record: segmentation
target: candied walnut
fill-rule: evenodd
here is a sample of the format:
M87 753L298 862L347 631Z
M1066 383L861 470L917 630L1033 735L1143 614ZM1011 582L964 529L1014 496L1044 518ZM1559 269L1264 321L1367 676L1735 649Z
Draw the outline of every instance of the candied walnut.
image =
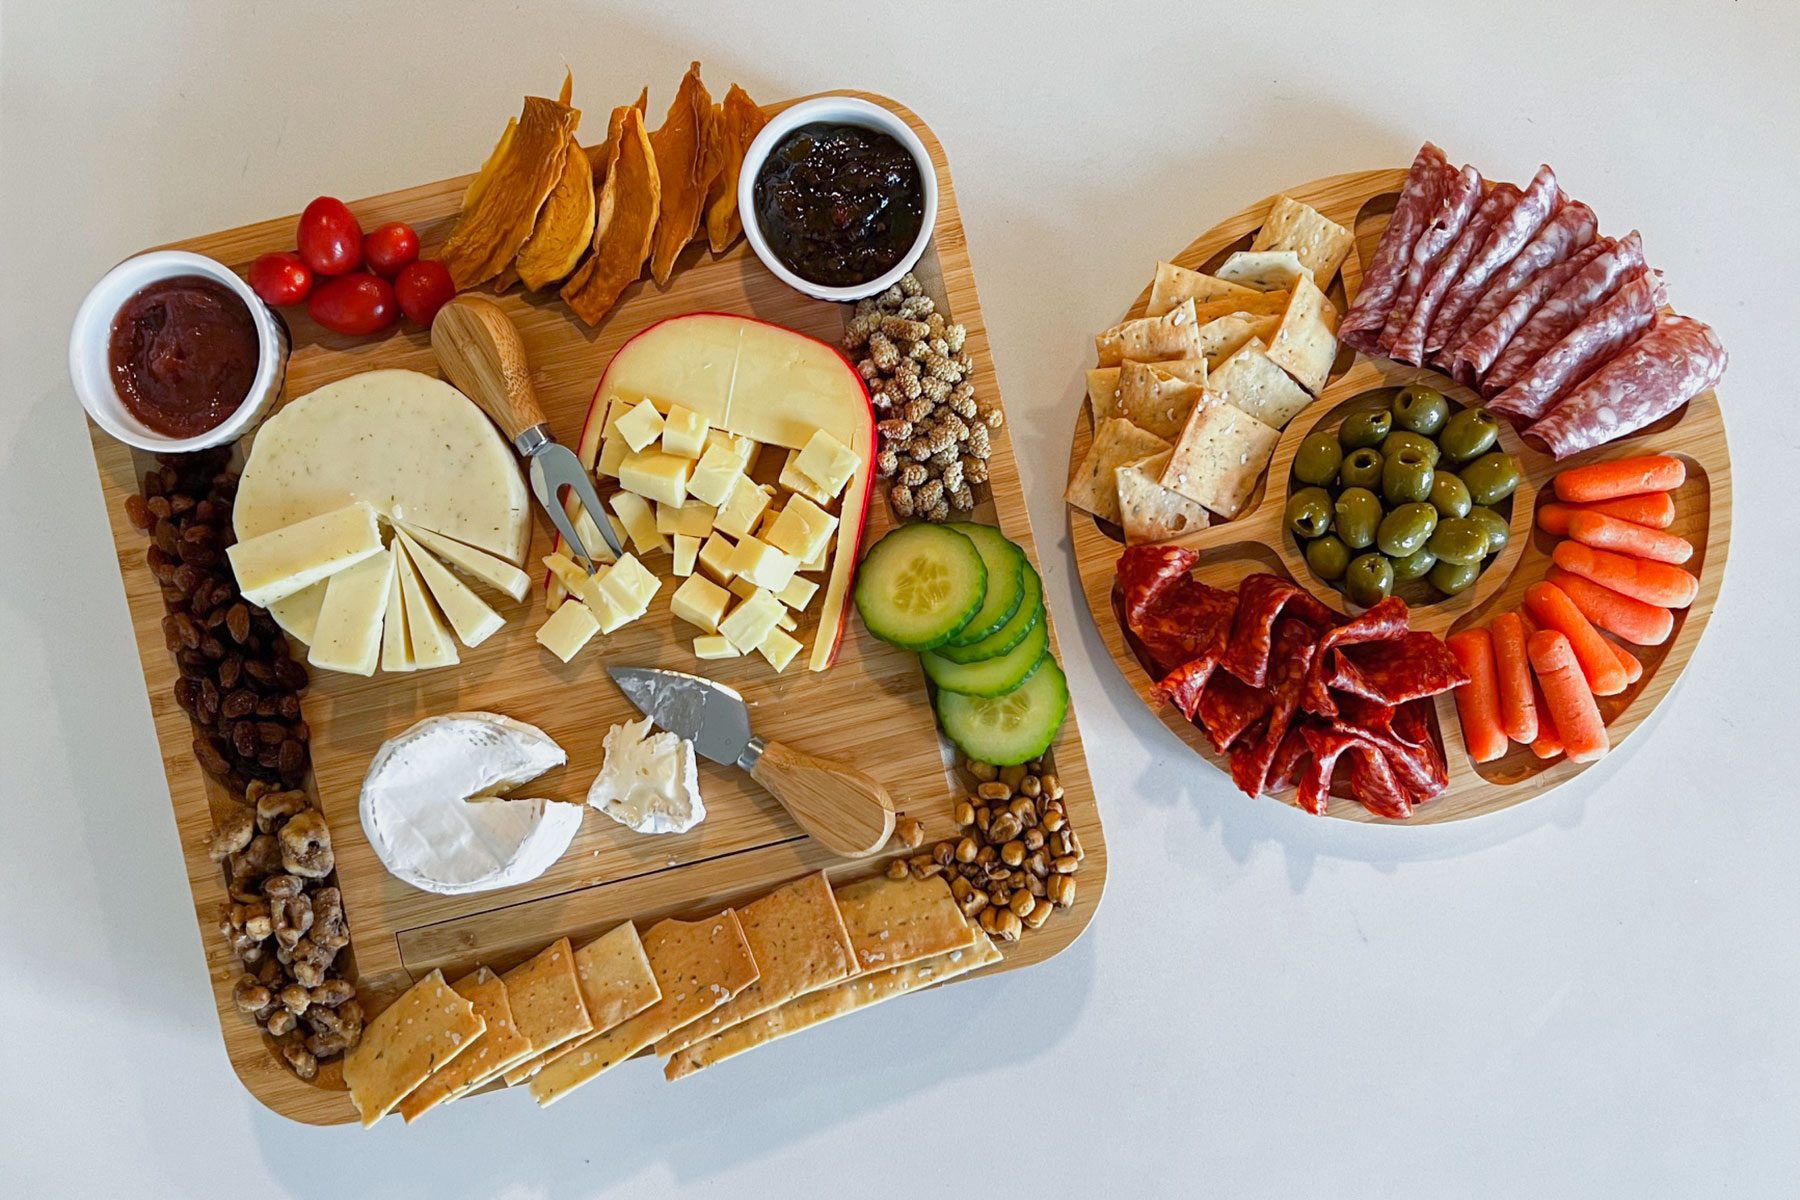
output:
M273 931L278 943L285 948L292 949L311 928L314 921L314 913L311 899L303 893L277 901L272 908Z
M353 998L335 1007L316 1006L308 1011L306 1021L316 1033L344 1039L347 1048L356 1044L360 1039L364 1028L365 1016L360 1002Z
M310 990L297 983L289 983L278 992L276 998L285 1009L297 1016L306 1014L311 1002Z
M222 863L229 857L242 851L250 844L255 833L255 817L249 810L239 809L230 813L215 831L209 849L209 855L214 863Z
M335 1008L354 998L355 994L354 986L347 980L340 978L331 978L312 990L309 997L311 1005L326 1008Z
M233 1000L241 1012L256 1012L266 1008L274 1001L273 993L254 975L246 973L239 977L233 989Z
M281 845L273 834L257 834L240 854L236 861L245 863L259 875L266 875L276 872L281 868L283 859Z
M270 1015L264 1025L267 1032L273 1036L280 1037L295 1029L298 1023L298 1019L294 1012L284 1007L278 1009Z
M273 874L262 880L262 893L272 902L276 902L300 895L305 888L305 881L294 875L286 874Z
M283 1057L298 1078L304 1081L310 1081L316 1078L319 1065L317 1058L301 1041L282 1046Z
M303 811L310 805L305 792L298 790L283 791L265 790L255 800L256 823L259 830L265 833L274 832L280 822Z
M336 951L349 944L350 936L342 901L341 891L335 887L326 887L318 890L312 897L313 922L310 935L315 944L326 950Z
M302 936L289 952L290 960L288 964L294 981L309 989L321 985L324 981L326 971L336 957L336 952L319 946L308 938Z
M329 830L322 814L317 809L307 809L288 820L280 831L281 863L288 872L309 879L323 878L333 870L334 861Z

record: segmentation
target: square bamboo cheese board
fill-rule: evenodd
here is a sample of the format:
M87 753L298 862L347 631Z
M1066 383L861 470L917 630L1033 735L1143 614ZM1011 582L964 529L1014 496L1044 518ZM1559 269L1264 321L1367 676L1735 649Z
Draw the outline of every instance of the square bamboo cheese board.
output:
M829 870L833 882L877 872L891 855L854 862L837 858L810 839L746 774L702 762L700 780L709 816L689 834L648 838L589 814L568 851L544 874L525 884L472 895L444 896L413 889L385 871L364 836L356 804L364 773L381 743L429 715L486 709L539 726L568 752L568 764L532 782L531 795L579 802L599 767L606 729L638 714L604 673L607 665L658 666L709 674L744 694L758 733L816 754L858 763L890 791L897 809L923 822L928 843L955 834L951 803L960 792L953 749L939 735L917 656L882 644L850 617L833 667L809 673L804 657L780 675L758 656L697 664L688 644L693 632L661 606L562 665L533 640L545 612L537 561L554 547L554 530L535 507L527 564L535 583L524 603L503 609L506 625L448 670L361 677L316 670L302 703L313 749L309 791L329 823L352 941L345 973L376 1009L437 968L450 979L481 964L503 972L561 936L582 942L619 924L716 912L811 871ZM231 995L241 967L218 933L217 913L226 889L207 848L216 822L238 805L194 758L194 728L172 695L178 672L163 639L163 596L144 559L150 540L126 516L126 502L153 461L89 425L229 1059L245 1086L268 1107L293 1119L322 1125L357 1119L336 1070L307 1083L295 1076ZM667 287L636 282L598 327L585 327L551 292L510 291L497 298L524 337L538 396L557 438L578 445L600 375L615 351L638 332L678 313L713 311L756 317L836 345L844 333L849 307L806 298L770 275L742 241L721 255L710 254L701 240L686 248ZM939 181L938 220L916 274L950 319L965 325L977 392L998 404L998 388L945 152L925 124L903 107L880 97L846 91L880 105L906 120L927 148ZM1069 819L1086 846L1079 897L1074 907L1005 949L993 972L1040 962L1070 945L1090 921L1105 884L1107 851L1072 707L1046 759L1063 783ZM292 344L282 400L376 367L440 374L426 332L410 325L364 341L329 333L290 309ZM449 233L469 177L465 175L354 202L365 226L408 220L429 249ZM1037 559L1012 444L1004 426L993 431L990 476L972 520L993 524ZM295 217L286 216L173 244L244 272L258 255L292 246ZM869 509L865 548L898 522L878 492ZM811 644L816 609L794 634Z

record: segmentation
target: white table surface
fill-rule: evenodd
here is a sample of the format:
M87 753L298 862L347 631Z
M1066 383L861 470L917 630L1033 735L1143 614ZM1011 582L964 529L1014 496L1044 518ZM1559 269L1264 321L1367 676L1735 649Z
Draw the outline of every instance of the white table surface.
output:
M988 1192L1027 1195L1791 1195L1800 1187L1800 995L1794 513L1795 194L1800 185L1797 10L1772 2L1386 5L1172 3L1034 12L1022 5L823 5L733 6L480 2L346 5L8 0L0 6L0 491L7 552L0 586L0 1190L11 1196L543 1197ZM474 169L522 92L555 87L567 59L590 114L651 83L656 113L694 55L717 93L733 78L764 99L853 84L901 98L931 122L949 153L1112 853L1108 895L1085 939L1045 966L888 1005L673 1087L640 1065L545 1113L515 1095L458 1104L413 1127L308 1129L265 1111L236 1083L224 1056L84 428L64 371L67 322L92 279L137 247L295 210L317 193L364 196ZM1733 557L1712 628L1681 685L1628 749L1554 794L1496 816L1446 827L1370 829L1243 797L1145 712L1107 658L1074 586L1059 490L1091 332L1114 321L1163 256L1253 198L1334 171L1404 165L1425 136L1492 174L1524 179L1542 158L1619 233L1637 226L1679 306L1715 324L1735 354L1724 388L1737 473Z

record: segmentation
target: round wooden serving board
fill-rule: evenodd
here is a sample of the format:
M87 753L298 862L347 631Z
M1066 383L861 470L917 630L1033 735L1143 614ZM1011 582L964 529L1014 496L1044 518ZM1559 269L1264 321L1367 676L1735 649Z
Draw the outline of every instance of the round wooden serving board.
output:
M1688 463L1687 481L1675 495L1676 519L1670 530L1692 541L1696 555L1686 566L1701 580L1698 599L1676 615L1673 635L1660 647L1631 647L1646 670L1627 692L1598 700L1616 750L1673 688L1706 627L1722 580L1729 544L1731 501L1730 460L1718 396L1710 390L1648 429L1559 463L1523 445L1508 424L1502 423L1501 443L1523 463L1524 478L1511 501L1512 540L1469 591L1446 600L1432 591L1400 592L1412 605L1412 627L1445 635L1519 606L1525 589L1543 577L1557 539L1535 529L1535 511L1555 473L1565 467L1641 453L1669 453ZM1329 381L1316 400L1286 426L1262 483L1237 519L1172 539L1203 553L1196 578L1228 589L1253 572L1273 572L1292 579L1339 613L1347 609L1341 594L1311 573L1283 522L1291 464L1301 441L1316 428L1333 428L1350 410L1380 407L1386 398L1365 393L1420 383L1440 389L1456 405L1480 404L1480 396L1434 370L1366 357L1342 346ZM1476 765L1467 755L1450 693L1434 699L1451 780L1445 794L1416 810L1409 823L1449 822L1500 810L1540 794L1580 774L1584 766L1560 757L1545 762L1517 744L1500 760ZM1114 605L1115 564L1124 546L1119 530L1071 507L1071 544L1089 608L1113 658L1142 699L1183 741L1225 769L1203 732L1153 695L1154 678L1128 643ZM1285 191L1354 232L1353 250L1328 293L1341 314L1392 213L1406 171L1382 170L1331 176ZM1234 251L1247 248L1275 197L1256 202L1208 231L1170 261L1185 267L1210 272ZM1085 401L1072 440L1070 471L1081 462L1093 438L1093 419ZM1346 797L1329 806L1330 816L1388 824ZM1147 287L1126 317L1143 316L1148 300ZM1292 790L1279 798L1294 803Z

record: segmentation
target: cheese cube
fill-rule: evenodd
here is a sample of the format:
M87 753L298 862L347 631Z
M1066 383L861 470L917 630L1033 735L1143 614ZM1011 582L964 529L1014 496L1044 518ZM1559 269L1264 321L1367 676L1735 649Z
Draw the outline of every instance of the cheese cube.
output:
M798 565L798 561L755 536L746 536L740 540L731 558L730 565L735 575L771 592L777 592L785 588L791 580Z
M774 596L766 591L758 589L751 597L742 601L720 622L718 631L741 651L748 652L756 648L774 629L783 609Z
M549 568L570 595L578 599L590 609L597 621L600 632L609 634L642 614L623 611L599 590L599 576L591 576L578 564L563 554L553 553L543 559L545 566Z
M666 534L684 534L691 537L704 538L711 533L716 512L714 507L697 500L691 499L679 506L658 504L656 514L658 532Z
M837 518L827 513L809 498L796 493L785 505L768 532L767 539L769 543L802 563L810 561L821 553L835 531L838 523Z
M804 475L829 497L836 497L854 476L860 464L859 457L834 436L822 429L815 431L791 463L795 470Z
M709 449L715 446L722 446L730 450L737 459L743 472L750 472L761 447L759 443L747 436L729 433L724 430L714 427L707 435L706 444Z
M722 534L715 532L708 537L700 548L697 561L700 567L716 582L723 584L730 582L735 573L730 566L730 560L735 548L733 543Z
M698 537L680 534L676 534L673 539L674 573L678 576L685 577L693 574L701 543Z
M734 594L743 599L748 599L754 596L759 589L753 584L739 577L733 577L726 586Z
M800 451L790 450L778 477L780 486L796 494L805 496L821 506L831 502L831 496L818 484L798 469L794 464Z
M644 400L633 407L617 420L615 428L619 436L623 437L634 453L641 452L655 442L662 432L665 420L649 400Z
M797 629L797 620L791 611L784 608L782 613L776 620L777 629L790 632Z
M687 494L718 508L727 501L737 480L744 477L744 467L731 447L714 445L707 448L693 469L687 484Z
M796 611L804 612L819 589L819 583L796 575L776 596L783 604Z
M830 541L828 540L815 557L806 560L798 570L805 573L823 572L829 564L830 550Z
M680 404L673 404L670 408L662 429L662 447L665 452L692 459L698 459L705 449L710 423L704 416Z
M601 594L617 608L634 619L645 612L659 587L659 580L632 555L626 554L600 578L598 586Z
M571 499L567 504L577 533L580 537L583 545L598 563L614 562L616 557L595 523L580 503ZM617 518L608 512L605 517L622 545L629 535Z
M709 633L717 631L719 622L731 601L730 593L700 575L692 575L684 581L672 596L670 608L673 615Z
M617 477L620 465L631 453L630 447L622 437L615 436L604 439L601 444L600 451L595 467L595 475Z
M572 600L564 602L536 631L536 640L566 664L601 628L598 621L585 604Z
M696 637L693 643L694 654L702 660L712 660L737 657L742 653L723 636L713 634Z
M734 537L748 537L772 498L772 491L763 485L757 485L746 476L739 474L725 503L719 507L714 523L715 528Z
M242 596L253 603L265 606L295 593L346 568L381 553L383 543L373 507L360 502L239 542L226 551Z
M645 498L676 506L682 505L687 498L689 481L694 467L694 461L658 451L650 450L628 456L620 465L618 475L622 487Z
M769 631L757 649L779 674L789 665L802 647L800 642L779 628Z
M658 531L654 515L648 503L640 496L632 492L618 492L609 500L629 536L633 547L638 554L647 555L669 549L669 545Z

